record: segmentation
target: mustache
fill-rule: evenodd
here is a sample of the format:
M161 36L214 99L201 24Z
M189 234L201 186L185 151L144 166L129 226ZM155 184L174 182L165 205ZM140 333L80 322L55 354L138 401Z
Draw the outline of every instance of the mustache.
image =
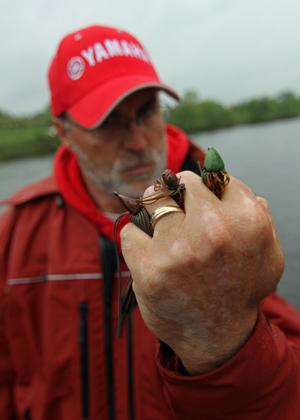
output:
M118 170L122 172L134 166L135 166L148 163L153 163L156 159L156 151L152 150L144 150L146 151L136 152L128 152L123 156L122 161L118 163Z

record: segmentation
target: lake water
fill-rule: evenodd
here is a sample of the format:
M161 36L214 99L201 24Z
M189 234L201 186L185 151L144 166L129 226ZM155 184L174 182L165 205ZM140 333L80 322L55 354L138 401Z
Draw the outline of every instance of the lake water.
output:
M282 245L285 258L285 271L279 286L279 292L300 309L300 194L299 179L300 147L300 119L289 120L265 124L238 127L214 132L191 136L196 143L206 150L209 145L216 148L224 159L228 173L244 182L253 190L255 194L263 197L268 201ZM53 156L7 162L0 164L0 199L4 198L20 187L51 173Z

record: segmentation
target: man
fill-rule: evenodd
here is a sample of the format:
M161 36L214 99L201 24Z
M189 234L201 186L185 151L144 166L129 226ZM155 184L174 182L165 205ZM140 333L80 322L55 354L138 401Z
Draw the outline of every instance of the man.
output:
M54 124L62 143L55 157L54 175L22 190L6 201L10 206L0 220L1 313L0 402L0 419L79 419L204 419L269 418L292 419L298 408L300 325L299 315L288 305L272 293L283 271L283 256L267 203L253 195L245 185L233 178L220 201L203 185L200 176L185 170L196 171L196 160L203 162L203 153L188 141L184 133L171 126L165 127L159 108L158 91L163 90L175 98L177 93L160 81L143 46L131 35L118 29L94 26L69 34L61 43L50 67L49 77ZM165 167L179 173L186 186L184 213L171 213L158 220L152 239L129 222L122 230L122 249L133 278L139 307L130 313L119 340L115 338L118 297L116 279L116 259L113 244L113 220L125 210L112 192L116 191L134 197L151 194L153 183ZM170 198L145 206L150 215L157 208L175 203ZM125 284L129 271L122 258L122 277Z

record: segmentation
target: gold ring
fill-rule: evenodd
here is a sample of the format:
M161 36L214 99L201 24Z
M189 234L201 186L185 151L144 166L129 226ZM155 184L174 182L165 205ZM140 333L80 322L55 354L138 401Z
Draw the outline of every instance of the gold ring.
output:
M166 214L170 213L175 212L185 213L183 209L177 206L173 205L168 205L157 208L152 214L150 220L153 230L157 222L160 218Z

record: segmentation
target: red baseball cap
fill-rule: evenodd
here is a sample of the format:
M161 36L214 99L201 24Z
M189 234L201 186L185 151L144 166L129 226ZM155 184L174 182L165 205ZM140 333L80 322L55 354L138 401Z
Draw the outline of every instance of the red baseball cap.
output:
M150 87L156 87L163 90L178 101L180 96L169 86L161 82L152 64L148 53L139 41L127 32L114 28L102 26L91 26L68 35L61 41L56 54L52 61L49 71L49 84L51 92L51 107L53 116L58 116L67 111L79 124L85 128L91 129L99 125L107 116L125 97L138 90Z

